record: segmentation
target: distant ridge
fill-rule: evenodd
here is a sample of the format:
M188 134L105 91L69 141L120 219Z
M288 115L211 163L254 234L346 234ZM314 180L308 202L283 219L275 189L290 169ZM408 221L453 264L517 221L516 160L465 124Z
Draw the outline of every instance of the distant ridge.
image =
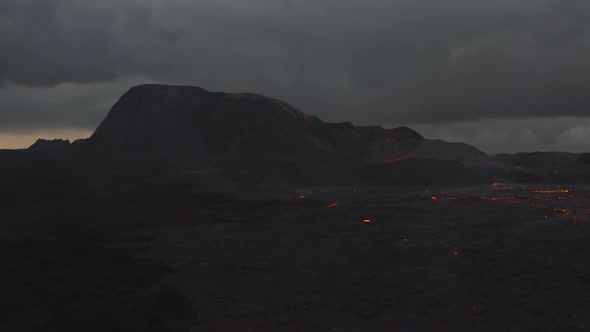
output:
M70 144L69 140L58 139L48 140L39 138L36 142L29 147L28 150L33 151L42 151L63 148L69 146Z

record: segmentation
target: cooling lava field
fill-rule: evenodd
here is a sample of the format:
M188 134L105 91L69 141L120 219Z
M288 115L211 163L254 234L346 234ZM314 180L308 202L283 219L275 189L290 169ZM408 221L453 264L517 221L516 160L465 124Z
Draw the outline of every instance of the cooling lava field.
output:
M6 331L122 330L129 331L438 331L573 331L590 329L590 225L590 186L575 186L504 184L469 187L346 187L301 189L290 197L203 204L77 204L39 204L33 207L3 206L2 211L2 246L3 286L0 299L3 310L0 325Z

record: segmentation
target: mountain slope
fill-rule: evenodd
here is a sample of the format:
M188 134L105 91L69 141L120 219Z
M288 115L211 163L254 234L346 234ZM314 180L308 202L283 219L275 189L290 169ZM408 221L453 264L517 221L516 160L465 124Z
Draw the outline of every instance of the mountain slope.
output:
M137 160L166 160L182 168L225 167L237 168L263 167L269 164L308 163L328 163L349 160L372 162L389 162L413 158L451 160L486 156L482 152L468 145L427 140L416 132L406 127L387 129L378 126L356 127L349 123L327 124L316 117L308 115L284 102L259 95L246 93L236 94L207 91L201 88L187 86L141 85L132 88L120 98L89 140L87 145L108 159Z
M140 159L166 159L182 166L189 165L203 167L246 167L260 165L266 162L285 162L311 158L321 158L328 154L335 153L335 149L325 141L321 135L322 122L316 118L305 114L288 104L280 101L254 94L233 94L209 92L200 88L184 86L142 85L131 89L121 97L89 140L89 146L115 158Z

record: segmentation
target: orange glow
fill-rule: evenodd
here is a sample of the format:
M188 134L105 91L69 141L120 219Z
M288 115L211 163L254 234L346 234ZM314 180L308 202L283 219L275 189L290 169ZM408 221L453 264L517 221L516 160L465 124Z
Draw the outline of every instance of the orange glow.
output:
M520 166L513 166L506 164L498 162L488 160L483 157L478 157L479 161L486 163L489 165L494 166L507 168L524 169L524 167Z
M500 185L500 183L496 182L491 185L495 187L496 187Z
M284 106L283 105L282 109L288 112L296 119L298 119L299 118L295 112L294 112L288 108Z
M569 193L569 190L565 189L561 190L545 190L535 189L534 188L533 193L546 194L566 193Z
M369 223L373 220L369 219L363 219L363 222L365 223Z
M451 252L455 255L459 255L459 252L454 250L451 250Z
M304 195L300 195L299 197L300 199L304 199L306 197Z
M436 201L438 200L438 197L437 196L433 196L432 195L431 200Z
M406 155L401 155L389 158L383 160L383 162L388 163L406 160L411 159L420 159L420 158L415 152L411 152Z
M69 139L71 142L80 138L87 138L92 135L93 131L89 130L85 130L61 128L57 128L53 129L48 129L29 131L21 132L8 130L5 132L0 132L0 149L22 149L27 148L39 138L51 139L56 138Z
M560 208L549 208L549 212L557 212L565 214L570 214L570 212L568 210Z
M338 203L331 203L333 204L329 204L328 207L331 208L338 206Z
M307 122L311 124L313 123L313 122L309 116L301 112L296 110L292 110L289 108L285 106L281 106L282 109L287 112L291 114L295 119L299 119L301 118L305 120Z

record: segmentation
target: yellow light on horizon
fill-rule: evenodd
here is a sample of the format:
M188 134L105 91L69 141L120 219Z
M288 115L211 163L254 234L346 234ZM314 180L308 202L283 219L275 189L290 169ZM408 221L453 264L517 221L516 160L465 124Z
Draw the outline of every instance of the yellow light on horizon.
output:
M29 147L39 138L51 140L54 139L67 139L71 142L77 139L90 137L94 131L89 130L64 128L65 129L48 129L25 132L0 132L0 149L24 149Z

